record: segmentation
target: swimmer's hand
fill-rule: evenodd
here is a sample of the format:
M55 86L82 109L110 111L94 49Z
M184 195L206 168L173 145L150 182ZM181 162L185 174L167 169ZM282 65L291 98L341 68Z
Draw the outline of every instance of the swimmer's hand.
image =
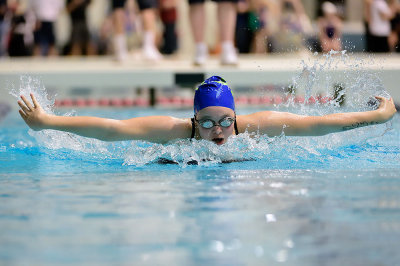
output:
M397 110L396 109L394 103L393 98L387 99L383 97L378 96L374 97L378 100L379 100L380 104L377 110L379 114L379 121L377 122L385 122L391 119L395 114Z
M31 92L30 96L32 100L33 104L23 96L21 96L22 101L18 101L18 104L20 107L19 113L24 120L27 125L32 129L36 131L44 129L46 126L45 127L46 122L45 122L49 115L46 113L37 101L34 95Z

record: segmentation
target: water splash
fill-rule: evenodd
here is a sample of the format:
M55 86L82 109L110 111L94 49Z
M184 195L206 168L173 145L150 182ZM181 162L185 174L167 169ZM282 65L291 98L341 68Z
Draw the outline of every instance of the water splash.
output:
M377 63L371 57L365 58L350 57L346 51L332 51L321 56L317 53L305 60L301 61L302 70L300 74L292 78L292 83L288 86L293 89L286 92L288 99L286 103L277 107L280 108L293 108L297 113L304 114L324 115L329 113L349 111L363 111L376 109L380 103L374 97L379 96L390 98L389 94L385 89L381 80L377 72L368 70L369 66ZM292 93L293 90L304 94L304 103L297 103L295 99L296 95Z
M226 144L219 146L209 141L203 140L178 140L165 145L159 144L148 144L143 146L135 144L127 151L124 164L129 165L142 166L149 163L155 163L160 162L160 158L164 162L179 164L184 167L193 164L207 166L225 162L246 161L259 159L270 153L270 148L268 144L272 143L275 138L270 138L266 136L259 136L251 137L248 133L244 133L237 136L233 136L229 138Z
M34 131L30 129L28 133L35 138L39 145L51 150L66 149L76 151L83 151L86 153L100 155L101 158L111 156L114 150L109 148L111 145L96 139L92 139L65 132L50 130ZM10 84L10 89L9 93L19 100L21 95L25 96L27 99L31 100L30 93L34 94L37 101L48 114L56 114L54 104L56 95L52 96L48 95L46 88L40 79L24 75L20 77L20 82L18 87L14 84ZM73 116L77 113L73 110L63 114L57 114L64 116Z
M30 99L30 93L34 94L38 102L46 112L51 113L49 114L54 114L53 109L54 111L54 105L56 94L52 97L49 96L45 87L39 78L35 78L30 76L22 75L20 78L20 82L16 88L16 84L9 84L10 88L9 93L13 96L19 99L22 94L24 96L28 99Z
M204 140L180 140L163 145L139 141L109 143L68 133L51 130L33 131L29 129L29 133L36 141L38 146L45 148L45 153L49 154L56 159L64 159L68 157L82 158L89 161L94 160L117 161L126 166L143 167L141 166L162 162L166 162L185 167L194 163L203 166L214 166L224 162L251 161L258 161L260 167L283 168L325 167L347 159L360 150L379 150L379 146L374 140L382 136L394 126L388 123L320 137L286 137L283 131L280 136L275 137L252 135L246 133L231 137L226 144L219 146ZM287 93L288 101L275 107L278 109L308 115L323 115L329 113L351 111L361 111L375 109L377 103L367 104L375 95L389 97L377 74L365 70L370 61L362 59L353 58L349 61L349 55L344 51L335 52L322 56L316 55L307 61L301 61L303 69L301 73L293 78L291 85L298 91L304 91L305 103L299 103L294 100L294 95ZM38 101L48 113L55 114L54 103L56 96L50 97L40 80L32 77L22 76L18 87L13 87L9 93L17 98L24 94L28 99L30 93L34 93ZM341 78L344 85L342 90L334 96L331 85L336 81L337 72L341 73ZM345 95L346 99L344 106L340 106L338 99ZM322 101L318 95L327 95L331 100ZM347 68L351 68L357 75L351 75L345 72ZM77 113L72 111L61 115L72 116ZM396 145L395 150L394 155L398 154L398 149ZM367 158L372 161L379 158L374 158Z

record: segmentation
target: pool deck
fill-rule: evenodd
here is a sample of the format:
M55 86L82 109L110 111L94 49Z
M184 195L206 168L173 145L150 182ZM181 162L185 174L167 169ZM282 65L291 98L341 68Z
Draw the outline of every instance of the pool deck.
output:
M152 62L142 60L136 55L132 55L127 61L122 63L114 61L111 57L69 57L47 58L7 58L0 60L0 84L2 88L6 88L8 83L18 84L21 75L39 77L45 87L55 89L58 95L64 95L72 88L82 88L89 87L99 91L103 94L112 94L118 87L139 88L153 88L192 87L206 77L213 75L219 75L225 78L233 88L244 86L259 86L273 84L290 84L295 77L308 73L306 69L316 68L328 73L334 83L341 82L345 83L350 75L358 75L361 71L376 73L386 89L393 97L396 103L400 103L400 90L398 86L400 79L400 55L395 54L385 55L357 54L350 55L342 60L337 54L332 61L321 55L314 55L307 53L300 54L276 55L277 54L240 56L238 66L224 66L220 64L218 57L211 57L205 66L199 67L193 65L190 57L177 56L165 57L162 61ZM7 101L7 89L0 89L0 96Z

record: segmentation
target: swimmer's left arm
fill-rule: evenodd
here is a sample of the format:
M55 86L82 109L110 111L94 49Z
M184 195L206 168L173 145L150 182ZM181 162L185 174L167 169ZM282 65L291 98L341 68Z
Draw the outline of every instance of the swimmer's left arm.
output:
M243 131L247 129L250 132L257 132L271 136L279 135L283 132L289 136L316 136L325 135L331 133L345 131L361 127L383 123L391 119L394 115L396 111L392 98L391 100L381 97L376 97L380 102L379 108L375 110L363 112L339 113L320 116L307 116L281 112L275 112L269 111L256 113L248 116L244 116L243 123L239 124L239 130Z

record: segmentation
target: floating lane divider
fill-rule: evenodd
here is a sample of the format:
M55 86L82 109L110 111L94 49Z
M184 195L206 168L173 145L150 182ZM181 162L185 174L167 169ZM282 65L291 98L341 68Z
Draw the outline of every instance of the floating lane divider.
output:
M147 107L151 106L150 100L143 98L113 98L87 99L83 98L73 99L65 98L67 99L56 99L54 105L57 107ZM297 103L305 103L305 99L303 96L289 97L277 95L259 97L255 96L246 96L242 95L235 98L236 105L246 105L257 106L279 104L286 103L290 101ZM181 108L185 107L189 108L193 106L193 98L183 97L178 96L168 97L163 96L157 98L154 105L165 107L172 107ZM332 98L324 96L325 97L318 97L311 97L307 100L306 104L326 103L332 100Z

